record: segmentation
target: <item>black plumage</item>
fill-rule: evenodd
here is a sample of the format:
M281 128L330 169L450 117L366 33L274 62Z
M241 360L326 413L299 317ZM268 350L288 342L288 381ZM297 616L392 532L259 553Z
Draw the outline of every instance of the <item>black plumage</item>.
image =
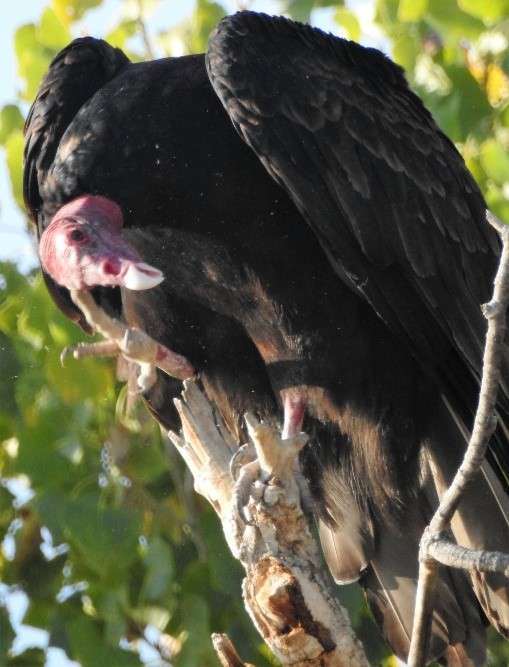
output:
M165 273L165 282L146 293L96 288L94 296L107 309L189 359L233 428L244 411L251 410L276 423L288 398L306 406L305 426L312 438L300 461L314 497L326 559L337 581L359 579L382 632L399 656L406 656L411 628L419 536L461 459L476 406L485 328L479 305L488 300L499 253L499 241L485 220L485 201L458 153L407 85L401 70L380 53L286 20L245 12L223 20L211 37L207 54L135 64L100 40L78 39L54 59L26 122L25 199L40 236L61 206L81 195L102 195L121 205L125 237L144 259ZM441 569L430 656L461 664L483 664L485 647L483 613L506 637L509 632L508 581L499 575L466 575ZM501 419L482 473L462 502L453 523L454 536L466 546L509 551L507 473L507 367L497 410ZM161 373L145 400L164 426L176 423L171 401L180 384ZM68 316L86 326L66 290L45 273L46 283L57 304Z

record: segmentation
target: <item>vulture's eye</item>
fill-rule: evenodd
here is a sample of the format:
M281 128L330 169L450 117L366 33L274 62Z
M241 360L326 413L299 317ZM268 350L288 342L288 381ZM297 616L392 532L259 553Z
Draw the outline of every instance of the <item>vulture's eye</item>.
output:
M85 242L88 240L88 236L85 233L78 229L75 229L70 232L69 237L70 240L76 242L80 243L81 242Z

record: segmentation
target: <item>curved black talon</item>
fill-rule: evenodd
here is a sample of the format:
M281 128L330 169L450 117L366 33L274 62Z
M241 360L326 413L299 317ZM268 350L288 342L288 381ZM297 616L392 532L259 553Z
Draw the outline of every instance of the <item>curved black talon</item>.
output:
M240 446L238 450L233 455L230 461L229 469L232 479L238 480L242 467L247 464L250 463L256 459L256 451L254 445L248 442Z

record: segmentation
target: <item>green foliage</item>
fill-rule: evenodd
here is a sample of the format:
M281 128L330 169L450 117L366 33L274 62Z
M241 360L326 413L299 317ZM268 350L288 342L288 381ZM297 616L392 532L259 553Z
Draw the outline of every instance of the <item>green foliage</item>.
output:
M484 4L469 0L446 2L440 0L378 0L376 21L394 42L394 59L404 66L410 81L447 135L462 148L467 163L482 189L493 212L504 220L508 220L507 185L508 180L507 157L509 141L509 62L507 58L509 39L508 0L493 0Z
M190 19L185 21L181 24L167 31L160 32L156 37L156 43L160 49L164 52L170 53L174 52L181 53L202 53L206 50L209 34L215 27L221 18L225 17L226 11L220 4L206 0L197 0L197 4L196 9Z
M166 446L153 423L141 409L137 418L125 419L115 405L118 389L110 363L94 359L79 364L79 382L75 382L78 363L71 360L62 371L58 353L63 345L75 343L80 337L79 331L55 309L39 276L24 276L11 263L0 264L0 334L2 345L0 384L7 399L0 409L1 427L0 469L4 480L29 480L33 498L17 511L14 497L7 486L0 486L0 523L2 538L9 534L14 542L14 557L1 559L2 581L10 586L22 581L30 602L25 622L50 631L52 644L62 648L82 665L140 665L135 647L148 624L167 634L171 630L174 645L186 656L179 664L215 665L210 642L203 640L214 630L241 629L250 654L262 665L256 649L259 642L239 600L240 575L231 576L223 539L215 552L219 530L213 510L202 508L199 521L206 527L207 544L199 543L201 560L190 530L187 507L193 507L194 499L182 498L182 488L175 487L168 473ZM0 617L4 638L0 648L6 656L14 634L4 611ZM221 601L220 611L211 612L216 601ZM26 659L37 663L32 653Z
M50 645L59 647L82 665L140 665L139 648L148 627L160 639L154 643L162 664L203 667L218 664L210 644L211 631L227 631L244 658L260 666L275 664L245 615L240 595L242 571L232 559L213 511L189 491L184 469L142 408L127 418L124 411L125 393L116 381L112 364L99 360L68 361L63 369L58 358L63 347L81 340L81 332L55 309L38 274L23 275L14 264L0 263L0 507L0 579L7 586L22 586L30 603L23 623L48 630ZM496 214L509 221L508 184L509 113L508 0L457 0L376 0L375 22L392 45L392 56L405 67L409 79L449 136L460 145L467 163ZM90 11L107 0L51 0L37 23L21 26L14 36L21 87L18 99L0 109L0 141L9 170L14 201L22 207L22 108L33 99L39 82L56 52L83 29ZM153 27L150 19L162 4L156 0L116 0L117 20L104 37L139 60L157 54L205 51L208 35L226 10L220 3L198 0L188 20L168 30ZM308 21L316 8L331 7L329 14L350 39L363 39L363 25L353 4L323 0L285 0L279 7L295 18ZM339 588L338 594L347 606L374 665L384 655L356 587ZM0 665L44 665L45 651L28 647L15 657L10 650L16 633L0 598ZM507 645L493 635L491 664L508 664ZM22 490L31 498L22 504L17 500Z

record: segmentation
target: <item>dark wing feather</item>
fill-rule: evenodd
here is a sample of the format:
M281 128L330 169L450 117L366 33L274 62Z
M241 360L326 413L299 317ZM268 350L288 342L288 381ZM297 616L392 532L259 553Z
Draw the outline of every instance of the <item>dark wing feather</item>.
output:
M119 73L130 61L121 50L112 47L102 40L87 37L75 40L55 57L40 85L37 96L29 112L25 125L24 178L24 199L32 221L37 224L41 233L40 209L44 198L40 193L56 154L65 131L85 102L89 99L106 83Z
M55 208L62 203L52 201L57 193L51 189L54 184L48 176L63 135L83 104L130 62L122 51L114 48L102 40L87 37L75 40L54 58L38 89L37 96L29 112L25 125L24 171L23 191L26 209L40 236L44 227L49 221L43 206L53 203ZM70 300L68 292L55 283L51 277L43 272L44 280L50 293L61 310L71 319L79 323L87 332L91 330L82 315Z
M499 252L498 238L485 222L485 202L454 146L440 131L419 99L409 90L401 69L380 53L283 19L243 12L223 20L210 38L207 63L210 79L240 135L253 148L271 175L286 189L318 237L336 271L352 286L359 289L387 324L396 332L422 361L438 365L452 347L465 359L474 375L479 376L485 326L478 304L488 299Z

